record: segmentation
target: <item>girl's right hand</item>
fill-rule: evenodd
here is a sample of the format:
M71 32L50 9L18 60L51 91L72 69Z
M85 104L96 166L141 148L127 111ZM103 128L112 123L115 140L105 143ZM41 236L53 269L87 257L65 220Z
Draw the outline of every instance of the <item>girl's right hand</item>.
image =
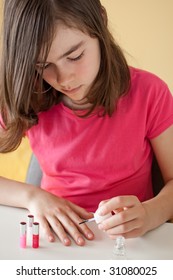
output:
M44 189L34 187L34 188L31 187L32 191L30 193L29 205L27 207L31 214L35 215L34 216L41 225L41 229L50 242L53 242L55 239L53 232L56 234L64 245L69 246L71 243L69 236L73 238L77 245L82 246L85 244L85 238L91 241L94 237L94 233L90 230L86 224L78 224L84 219L90 219L93 215L82 208L78 206L67 200L58 197L50 193L43 190Z

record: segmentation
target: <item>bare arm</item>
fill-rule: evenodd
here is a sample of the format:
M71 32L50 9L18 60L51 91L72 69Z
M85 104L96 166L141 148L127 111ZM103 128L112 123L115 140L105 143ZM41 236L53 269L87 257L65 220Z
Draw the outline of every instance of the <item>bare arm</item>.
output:
M165 185L158 195L151 200L145 202L146 208L150 213L152 215L153 212L153 217L152 221L153 227L158 225L166 221L171 219L173 216L173 126L169 128L159 136L150 141L153 148L156 157L162 173L165 183Z
M87 212L86 210L62 198L57 197L54 195L45 191L38 187L27 184L14 181L0 177L0 204L11 206L19 207L28 209L35 217L41 224L42 230L49 241L54 241L54 236L53 231L57 235L63 244L67 246L71 244L70 236L75 240L76 244L81 246L85 244L84 236L88 239L93 239L94 236L91 230L85 225L79 225L82 219L90 218L92 214Z
M23 208L27 208L28 203L31 195L34 190L35 187L30 185L12 180L6 178L0 177L0 204L11 206L19 207Z
M159 165L165 182L165 186L163 188L157 196L147 201L141 203L137 197L131 195L115 197L107 201L101 202L99 209L101 215L104 215L112 211L113 211L117 214L108 219L103 221L99 226L99 228L106 231L110 238L114 239L118 235L122 235L127 238L135 237L140 236L164 223L169 220L173 217L173 126L171 126L159 136L151 140L151 144L152 146ZM117 211L117 209L126 209L123 211Z

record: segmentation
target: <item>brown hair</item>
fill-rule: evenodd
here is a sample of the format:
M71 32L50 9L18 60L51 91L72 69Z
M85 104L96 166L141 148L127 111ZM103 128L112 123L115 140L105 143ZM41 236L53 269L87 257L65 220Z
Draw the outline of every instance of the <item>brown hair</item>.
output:
M129 69L125 58L120 48L115 42L107 27L107 19L106 12L99 0L9 0L5 0L4 8L3 37L0 84L0 109L3 127L0 139L0 152L7 152L16 149L19 145L27 129L38 123L38 113L48 109L55 104L59 102L58 98L54 90L39 95L34 93L35 73L35 66L41 51L43 55L43 60L45 62L55 33L56 24L60 21L69 26L76 27L90 35L98 38L100 46L101 56L101 63L99 72L87 97L92 106L89 110L86 115L88 115L97 107L103 107L103 114L107 114L111 116L116 107L117 101L122 94L126 93L129 87L130 79ZM42 79L40 74L39 84L41 84ZM38 87L41 89L46 85Z

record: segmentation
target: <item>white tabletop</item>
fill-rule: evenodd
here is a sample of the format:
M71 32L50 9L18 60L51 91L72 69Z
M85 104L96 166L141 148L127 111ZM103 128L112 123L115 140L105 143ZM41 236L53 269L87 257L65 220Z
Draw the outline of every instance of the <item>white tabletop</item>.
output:
M45 260L83 260L87 259L94 260L106 260L112 259L112 252L115 241L108 238L105 233L99 230L94 222L90 223L89 225L93 230L95 234L95 240L91 241L86 241L86 245L82 247L78 246L73 242L71 246L67 247L61 244L59 240L53 243L50 243L41 236L40 239L40 246L38 249L34 249L29 246L22 250L19 245L19 223L22 221L27 221L28 212L26 210L10 207L0 206L0 218L1 222L0 231L0 259L3 260ZM126 244L127 260L173 260L173 224L169 223L165 223L165 224L154 230L139 238L127 239Z

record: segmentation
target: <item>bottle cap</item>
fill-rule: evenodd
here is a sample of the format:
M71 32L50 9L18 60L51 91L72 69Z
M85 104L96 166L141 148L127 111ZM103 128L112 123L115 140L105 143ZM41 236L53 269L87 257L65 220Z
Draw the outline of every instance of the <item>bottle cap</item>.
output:
M94 217L97 224L101 223L103 221L108 218L112 216L112 215L113 214L109 213L103 216L100 216L97 212L97 210L94 214Z
M33 225L33 235L38 235L39 233L39 223L38 222L34 222Z

